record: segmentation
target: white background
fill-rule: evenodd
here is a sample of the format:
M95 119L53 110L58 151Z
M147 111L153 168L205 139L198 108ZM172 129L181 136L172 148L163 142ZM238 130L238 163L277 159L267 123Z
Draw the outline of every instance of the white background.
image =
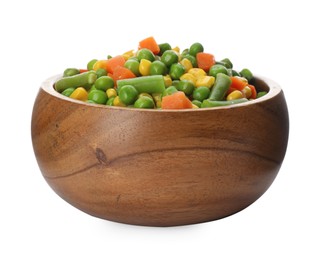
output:
M324 208L323 159L323 87L323 45L323 14L320 1L311 0L305 1L234 1L125 1L13 1L1 1L0 8L1 47L0 52L1 137L0 150L1 175L0 184L0 259L250 259L323 259ZM30 126L32 107L40 85L48 77L60 73L67 67L85 67L87 62L94 58L105 58L107 54L116 55L137 47L138 41L149 36L154 36L158 42L168 42L174 46L186 47L196 41L202 42L207 52L215 53L216 59L229 57L237 68L248 67L255 73L272 79L279 83L284 90L290 114L290 132L289 143L285 159L278 176L268 191L255 203L240 213L218 221L182 227L164 228L140 227L109 222L88 216L66 203L53 192L42 177L35 159L31 143Z

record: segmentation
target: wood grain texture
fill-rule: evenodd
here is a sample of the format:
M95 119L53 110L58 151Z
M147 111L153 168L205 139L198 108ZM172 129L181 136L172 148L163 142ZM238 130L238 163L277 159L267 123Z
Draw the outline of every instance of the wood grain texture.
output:
M35 101L31 124L33 147L41 172L48 183L58 195L77 208L91 215L113 221L138 225L161 226L169 226L191 224L214 220L231 215L247 207L261 196L269 187L278 173L286 151L289 127L288 113L284 95L280 87L272 81L264 78L256 78L255 85L260 89L268 89L269 93L258 100L225 108L172 111L129 109L87 104L66 98L55 92L52 87L56 76L43 83Z

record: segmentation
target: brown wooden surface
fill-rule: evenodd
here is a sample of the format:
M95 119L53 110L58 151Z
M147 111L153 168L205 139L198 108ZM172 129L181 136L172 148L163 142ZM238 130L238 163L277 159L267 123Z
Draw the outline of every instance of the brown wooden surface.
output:
M276 177L285 154L288 137L288 113L283 92L277 84L267 79L257 79L255 85L260 89L270 89L269 94L259 100L226 108L220 108L172 111L127 109L87 104L66 98L55 92L52 87L55 77L44 82L35 101L31 125L34 150L41 172L48 183L58 195L77 208L91 215L114 221L139 225L168 226L189 224L215 220L235 213L250 205L264 193Z

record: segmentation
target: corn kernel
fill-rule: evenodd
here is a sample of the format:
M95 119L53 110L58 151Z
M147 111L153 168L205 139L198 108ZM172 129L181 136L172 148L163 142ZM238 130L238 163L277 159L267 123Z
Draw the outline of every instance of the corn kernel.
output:
M187 73L183 74L180 78L180 80L186 80L191 81L196 87L196 82L197 80L195 76L193 74L189 73Z
M242 92L238 90L235 90L229 94L226 99L226 100L231 101L229 100L234 100L243 98L244 96Z
M134 50L130 50L121 55L126 59L124 60L126 60L130 59L129 58L134 56Z
M146 59L141 59L139 66L139 71L142 76L146 76L150 75L150 67L152 62Z
M197 68L191 68L193 69L189 69L188 73L193 74L197 79L202 76L206 76L207 75L205 71L203 69Z
M178 53L180 53L180 48L177 46L171 49Z
M140 93L138 97L140 97L145 96L150 98L153 99L153 97L148 93L142 92L144 93Z
M157 101L155 102L156 108L161 108L161 105L162 101Z
M77 99L77 100L86 101L88 98L88 94L86 90L82 87L79 87L75 89L70 96L70 98Z
M252 91L250 87L248 86L246 86L242 91L243 94L245 98L249 99L251 97L252 93Z
M188 72L191 68L192 70L193 66L189 59L185 58L180 61L180 62L185 68L185 72Z
M93 70L96 71L101 68L106 69L107 65L107 61L109 60L99 60L95 62L93 66Z
M109 98L118 96L117 95L117 93L115 89L113 88L108 88L106 92L106 93L108 97Z
M113 102L113 106L126 107L126 105L120 100L119 96L118 96L114 98Z
M198 78L195 85L197 87L205 86L209 88L210 88L214 85L215 81L215 78L212 76L202 76Z
M172 85L172 80L170 76L171 75L167 75L165 76L164 77L164 82L166 87L168 87Z

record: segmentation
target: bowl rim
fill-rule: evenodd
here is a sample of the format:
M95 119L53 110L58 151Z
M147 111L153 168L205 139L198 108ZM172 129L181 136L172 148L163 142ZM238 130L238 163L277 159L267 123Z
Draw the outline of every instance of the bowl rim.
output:
M62 78L62 74L56 74L43 81L40 88L48 94L54 97L65 101L74 103L95 108L109 109L118 110L126 110L137 111L153 113L179 112L184 113L190 113L200 111L208 111L215 110L232 109L242 107L250 106L256 104L269 100L278 95L282 92L282 90L278 83L264 76L258 75L254 75L255 80L264 84L265 84L268 90L268 93L260 98L241 103L226 106L212 107L208 108L190 109L147 109L124 107L108 106L106 105L89 103L82 101L70 98L61 94L54 89L54 84L58 79Z

